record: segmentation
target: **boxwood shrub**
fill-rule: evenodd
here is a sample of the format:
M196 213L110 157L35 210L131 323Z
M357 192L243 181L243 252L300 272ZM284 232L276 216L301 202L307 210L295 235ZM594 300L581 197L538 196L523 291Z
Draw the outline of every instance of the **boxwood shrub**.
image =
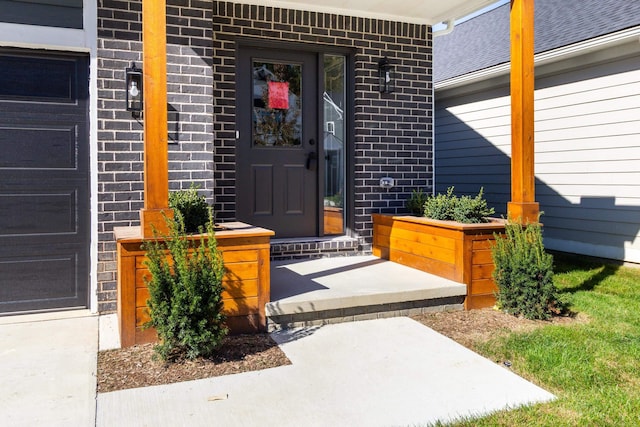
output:
M466 195L459 197L453 194L455 188L450 186L445 194L438 194L427 198L424 204L423 215L428 218L443 220L456 221L462 223L481 223L488 222L487 218L495 213L494 208L489 208L486 201L483 197L483 187L474 198Z

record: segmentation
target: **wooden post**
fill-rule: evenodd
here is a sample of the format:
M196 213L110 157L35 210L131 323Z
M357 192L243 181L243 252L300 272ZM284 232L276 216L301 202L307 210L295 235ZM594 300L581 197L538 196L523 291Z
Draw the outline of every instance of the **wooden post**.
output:
M511 177L511 201L508 205L508 218L515 221L520 221L525 224L539 221L539 206L535 199L534 140L534 0L511 0L510 24L511 28L511 120L512 142Z
M167 234L167 228L164 215L172 218L173 213L168 207L168 159L167 92L166 49L166 0L143 0L142 7L143 50L144 130L144 206L140 213L141 229L143 238L153 237L153 228L162 233Z

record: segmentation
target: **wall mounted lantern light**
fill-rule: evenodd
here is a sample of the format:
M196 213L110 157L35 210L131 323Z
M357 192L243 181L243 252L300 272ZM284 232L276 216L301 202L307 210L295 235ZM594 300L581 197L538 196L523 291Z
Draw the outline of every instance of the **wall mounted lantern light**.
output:
M130 68L126 68L126 110L132 112L133 117L139 116L139 115L143 108L143 78L142 69L136 67L135 61Z
M386 56L380 60L378 64L379 82L379 91L382 93L390 93L394 92L394 82L393 67Z

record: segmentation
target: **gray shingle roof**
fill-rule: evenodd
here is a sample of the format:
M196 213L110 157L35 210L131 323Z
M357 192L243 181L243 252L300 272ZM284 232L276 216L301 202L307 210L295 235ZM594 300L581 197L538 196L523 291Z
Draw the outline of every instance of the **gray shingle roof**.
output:
M640 25L640 0L535 0L535 52L538 53L583 41L599 36ZM509 62L510 49L509 40L509 16L510 6L509 3L457 25L451 34L434 38L434 82L438 82L504 63Z

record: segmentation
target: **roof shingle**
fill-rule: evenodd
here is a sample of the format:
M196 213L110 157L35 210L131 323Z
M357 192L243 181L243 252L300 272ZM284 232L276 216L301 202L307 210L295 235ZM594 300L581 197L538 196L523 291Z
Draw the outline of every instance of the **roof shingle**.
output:
M535 52L540 53L632 27L640 25L640 1L636 0L535 0ZM434 38L434 81L435 83L504 63L509 62L510 51L509 30L510 20L509 16L510 6L508 2L504 5L457 25L451 34Z

